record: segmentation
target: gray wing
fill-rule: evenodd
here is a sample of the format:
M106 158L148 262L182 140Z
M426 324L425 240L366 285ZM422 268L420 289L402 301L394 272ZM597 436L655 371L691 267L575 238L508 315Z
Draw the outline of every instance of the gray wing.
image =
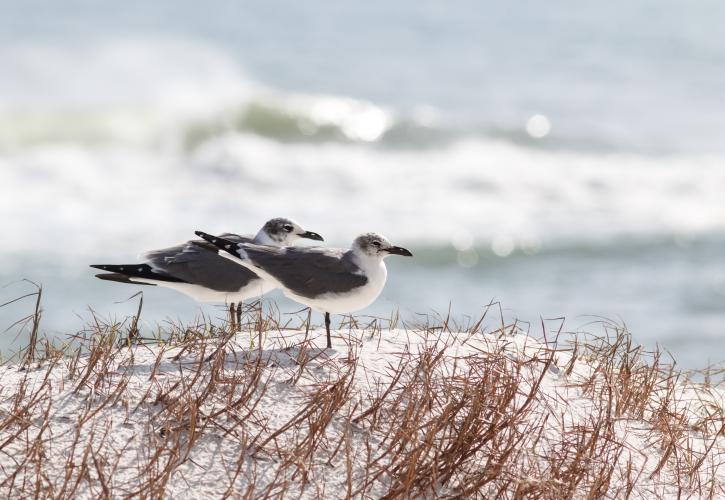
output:
M313 298L326 293L344 293L366 284L368 280L362 273L360 268L354 263L351 252L337 249L321 248L297 248L293 247L279 248L256 245L243 244L238 247L245 252L248 258L253 264L271 275L287 288L298 295L309 298Z
M146 253L144 257L154 269L189 283L199 285L214 290L224 292L235 292L259 277L255 273L218 254L219 249L213 245L203 240L191 240L183 244ZM241 243L249 243L254 240L250 237L224 233L224 238Z
M202 239L197 240L190 240L182 244L162 249L146 252L143 256L151 265L160 267L170 263L179 263L196 259L202 248L216 253L220 250L216 246ZM242 243L253 243L253 238L249 236L244 236L231 233L225 233L221 236L231 241Z

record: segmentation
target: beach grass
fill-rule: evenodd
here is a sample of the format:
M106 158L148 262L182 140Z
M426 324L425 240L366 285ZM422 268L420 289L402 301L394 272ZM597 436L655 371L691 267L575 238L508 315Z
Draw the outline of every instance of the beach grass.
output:
M490 303L479 318L455 325L450 315L423 318L419 324L406 324L394 312L390 318L346 317L336 326L332 349L324 349L324 331L312 324L307 310L285 315L270 303L248 305L239 324L203 317L188 326L169 322L151 333L139 329L140 301L137 315L115 322L95 314L87 327L60 344L41 337L41 292L39 288L32 313L19 326L31 332L29 344L0 368L0 495L9 498L346 498L715 498L725 495L725 401L721 371L693 374L679 371L667 353L637 347L623 326L603 320L591 326L598 334L566 333L564 320L544 321L538 326L503 323L498 306Z

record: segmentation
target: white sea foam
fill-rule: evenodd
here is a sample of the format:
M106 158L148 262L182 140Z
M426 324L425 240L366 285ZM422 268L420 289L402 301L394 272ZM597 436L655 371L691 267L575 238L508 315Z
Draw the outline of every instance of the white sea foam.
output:
M350 235L371 228L407 240L448 243L456 234L467 233L477 242L509 240L508 246L526 246L530 240L547 243L558 240L589 241L629 235L692 237L725 230L725 212L721 208L721 194L725 185L725 171L719 158L684 158L658 159L617 155L601 156L528 150L509 144L476 140L426 152L393 150L341 144L286 144L248 134L230 133L206 141L192 151L139 150L115 146L92 147L70 143L44 144L0 156L3 196L0 200L5 232L15 236L4 244L6 250L83 253L133 238L135 250L162 245L187 236L195 228L211 230L249 230L273 214L293 216L329 237L344 243ZM75 243L59 249L57 240ZM41 221L29 227L27 220Z

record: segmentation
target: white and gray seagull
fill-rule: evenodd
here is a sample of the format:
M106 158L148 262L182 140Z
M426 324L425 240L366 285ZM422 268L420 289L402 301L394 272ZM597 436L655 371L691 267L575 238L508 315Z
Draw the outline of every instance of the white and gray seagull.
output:
M276 287L248 269L240 266L221 255L218 248L202 240L191 240L179 245L142 254L143 263L118 265L91 265L91 267L109 272L95 275L100 279L125 283L162 286L184 293L201 302L216 302L231 303L230 310L234 320L234 303L238 302L237 313L237 321L241 314L241 304L244 300L265 294ZM245 236L229 233L224 233L224 238L235 243L249 243L279 247L290 245L301 238L324 241L319 234L303 229L298 223L286 218L275 218L266 222L256 235Z
M276 248L231 240L223 236L216 236L196 230L198 236L229 253L228 257L281 289L286 296L313 309L324 312L327 337L327 347L331 348L330 325L330 313L350 313L367 307L379 296L386 282L387 274L384 258L390 255L413 256L409 250L392 244L383 236L373 233L368 233L358 236L354 241L350 250L319 247L298 247Z

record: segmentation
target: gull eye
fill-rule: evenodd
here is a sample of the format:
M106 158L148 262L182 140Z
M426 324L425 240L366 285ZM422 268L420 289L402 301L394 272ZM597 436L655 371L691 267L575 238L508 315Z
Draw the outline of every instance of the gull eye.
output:
M372 242L372 245L379 248L381 246L381 242L376 240Z
M287 232L292 232L293 228L294 229L292 225L287 224L283 226L283 230Z

